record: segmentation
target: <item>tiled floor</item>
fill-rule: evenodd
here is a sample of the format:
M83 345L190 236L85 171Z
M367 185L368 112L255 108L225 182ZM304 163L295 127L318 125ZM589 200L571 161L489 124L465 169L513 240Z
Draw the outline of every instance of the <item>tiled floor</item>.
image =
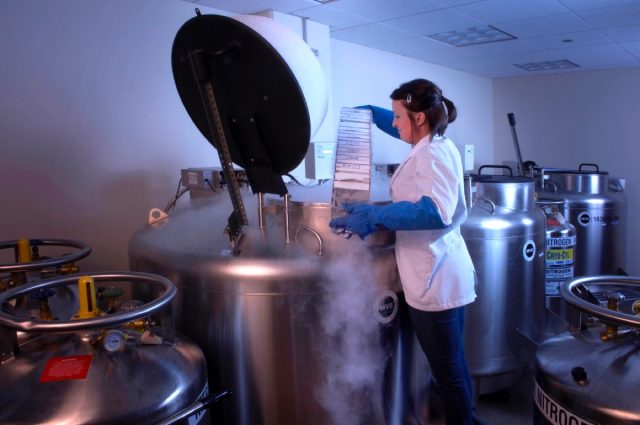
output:
M476 413L483 425L532 425L533 394L533 371L527 370L519 380L512 386L506 389L493 393L479 396L476 405ZM437 414L433 419L430 425L445 425L444 419Z

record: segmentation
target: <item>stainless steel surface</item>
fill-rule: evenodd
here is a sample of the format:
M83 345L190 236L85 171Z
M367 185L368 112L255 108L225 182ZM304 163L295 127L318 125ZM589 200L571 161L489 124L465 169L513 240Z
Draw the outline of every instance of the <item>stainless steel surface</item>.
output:
M562 287L562 297L578 308L601 319L607 324L614 323L631 326L631 329L620 329L617 337L603 342L601 335L608 328L605 324L597 323L579 332L566 332L546 341L539 349L536 355L536 380L534 419L534 424L549 424L553 418L566 417L566 423L581 423L607 425L627 425L640 423L640 405L637 401L638 377L640 373L640 354L638 350L640 319L631 315L609 310L585 301L573 294L572 289L578 285L595 284L616 287L627 285L637 287L640 283L640 277L603 276L576 278Z
M207 358L211 388L229 388L234 394L215 414L212 421L227 424L382 424L427 423L427 393L430 377L428 365L415 340L400 290L392 241L388 233L380 232L364 242L356 238L347 240L330 232L330 185L322 187L289 186L291 197L286 206L282 198L272 195L265 198L265 229L249 226L240 244L238 257L229 255L219 218L228 212L230 205L222 196L197 202L176 210L163 227L145 227L132 237L129 250L131 268L163 274L178 284L177 327L202 347ZM257 196L244 196L248 211L257 207ZM289 244L283 230L285 219L289 222L292 240Z
M530 340L537 344L542 337L545 313L544 298L544 269L545 221L544 214L534 203L534 182L521 177L497 176L483 176L475 181L475 201L461 230L475 267L477 276L477 300L466 307L464 336L465 350L471 374L479 394L491 393L512 385L522 374L525 363L524 359Z
M201 349L186 340L180 339L171 344L142 345L128 341L121 351L107 351L100 342L101 333L84 325L85 319L78 327L51 325L63 334L37 334L19 347L14 358L0 365L0 424L50 423L61 424L154 424L173 415L207 394L206 364ZM139 280L165 287L165 294L175 294L165 286L168 281L163 277L137 273L101 274L117 281L125 277L131 282ZM21 287L19 291L2 293L2 303L12 297L47 286L53 286L71 278L64 278ZM6 304L1 314L2 324L30 331L45 329L43 324L32 326L6 313ZM162 305L150 302L140 310L148 314L170 307L162 296ZM104 317L93 320L101 326L106 323ZM138 311L127 318L141 317ZM81 332L73 332L72 329L85 329ZM125 319L121 314L119 322ZM87 372L84 377L80 370Z
M585 276L611 274L621 274L626 268L626 242L627 202L624 192L609 190L609 176L607 172L584 170L574 171L544 171L545 188L539 193L541 197L564 201L563 215L576 228L577 238L575 266L575 276Z

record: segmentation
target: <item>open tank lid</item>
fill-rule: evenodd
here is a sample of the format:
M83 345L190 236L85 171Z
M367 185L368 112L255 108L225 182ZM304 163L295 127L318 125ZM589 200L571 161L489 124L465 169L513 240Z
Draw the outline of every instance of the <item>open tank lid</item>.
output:
M318 61L309 47L295 32L271 19L261 16L243 15L232 18L218 15L201 15L197 9L198 15L185 23L178 31L172 49L172 69L178 93L191 118L202 134L216 149L220 149L202 97L201 84L206 80L210 84L220 115L220 124L223 129L231 160L246 170L249 182L254 192L285 194L286 190L281 177L297 167L304 158L311 138L324 119L327 107L327 90L323 73ZM197 52L200 59L197 66L192 65L191 56Z

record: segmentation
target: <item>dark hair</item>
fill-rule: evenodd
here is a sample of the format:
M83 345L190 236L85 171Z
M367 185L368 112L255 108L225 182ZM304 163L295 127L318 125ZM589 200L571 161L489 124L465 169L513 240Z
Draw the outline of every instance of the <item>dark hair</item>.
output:
M442 95L442 90L432 82L425 79L416 79L411 81L404 83L394 90L390 96L392 100L400 100L409 111L416 113L421 112L425 113L432 134L440 136L444 135L448 124L454 121L457 116L457 111L454 103Z

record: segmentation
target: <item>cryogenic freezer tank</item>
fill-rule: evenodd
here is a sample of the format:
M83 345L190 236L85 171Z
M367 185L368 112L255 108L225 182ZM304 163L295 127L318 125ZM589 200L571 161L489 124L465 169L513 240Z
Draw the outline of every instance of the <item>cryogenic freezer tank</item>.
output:
M0 293L0 424L46 423L77 424L130 424L151 425L175 423L201 423L202 417L195 410L206 402L213 402L219 398L206 398L208 394L205 359L201 350L191 342L175 336L170 304L176 291L175 286L166 278L145 273L107 273L73 274L20 286ZM40 291L77 284L81 287L81 302L74 319L49 320L33 319L22 315L13 308L12 301ZM95 290L98 282L114 289L120 285L153 286L158 296L146 302L140 300L121 302L119 310L109 313L96 301ZM17 344L16 330L34 335L28 341Z
M564 424L634 425L640 423L640 406L637 399L638 376L640 372L639 332L640 320L636 301L632 308L622 306L619 290L623 288L637 290L640 284L640 277L600 275L577 278L562 285L561 294L564 300L593 318L588 325L577 331L564 332L544 342L536 352L533 424ZM609 293L606 307L591 303L583 298L595 286L606 288Z
M464 337L465 349L471 375L476 382L479 394L490 393L510 386L522 375L524 363L522 356L525 348L523 336L538 343L542 336L545 320L544 277L545 217L534 201L534 183L532 179L508 175L481 174L484 168L510 168L503 166L483 166L467 182L467 189L470 183L474 187L475 197L467 219L460 229L467 245L477 273L477 300L466 307Z
M330 184L311 188L294 185L289 187L291 200L269 195L264 201L264 228L259 228L257 216L251 215L254 225L247 229L237 248L239 255L231 255L228 238L220 230L231 204L222 193L208 199L192 200L188 206L180 208L159 226L145 226L132 237L129 250L132 269L152 272L170 277L178 285L177 308L177 328L203 348L207 359L211 388L230 388L234 396L220 407L213 419L230 424L341 424L346 423L401 424L410 419L426 424L426 394L430 377L428 365L414 338L398 280L391 234L383 232L372 236L370 242L346 239L330 233ZM248 211L257 211L258 196L245 198ZM289 221L290 231L285 232L285 221Z
M178 92L195 125L217 150L229 194L196 200L164 219L138 230L129 243L130 268L168 276L178 285L177 310L178 328L204 348L212 388L230 388L234 396L212 414L214 421L227 424L273 425L290 424L320 425L361 423L378 424L425 423L424 392L430 377L426 362L414 341L398 282L393 246L388 233L380 233L367 244L332 234L328 225L331 213L330 185L313 189L285 184L282 176L295 169L305 156L311 138L323 118L326 107L326 89L319 63L307 45L295 33L267 18L255 16L234 18L202 14L182 25L173 44L172 63ZM243 193L231 163L242 167L254 196Z
M543 169L540 176L543 187L540 192L541 197L564 201L562 214L576 229L576 255L574 273L576 277L609 274L624 274L626 267L626 237L627 203L623 187L610 178L608 172L600 171L596 164L580 164L579 170L565 170Z

